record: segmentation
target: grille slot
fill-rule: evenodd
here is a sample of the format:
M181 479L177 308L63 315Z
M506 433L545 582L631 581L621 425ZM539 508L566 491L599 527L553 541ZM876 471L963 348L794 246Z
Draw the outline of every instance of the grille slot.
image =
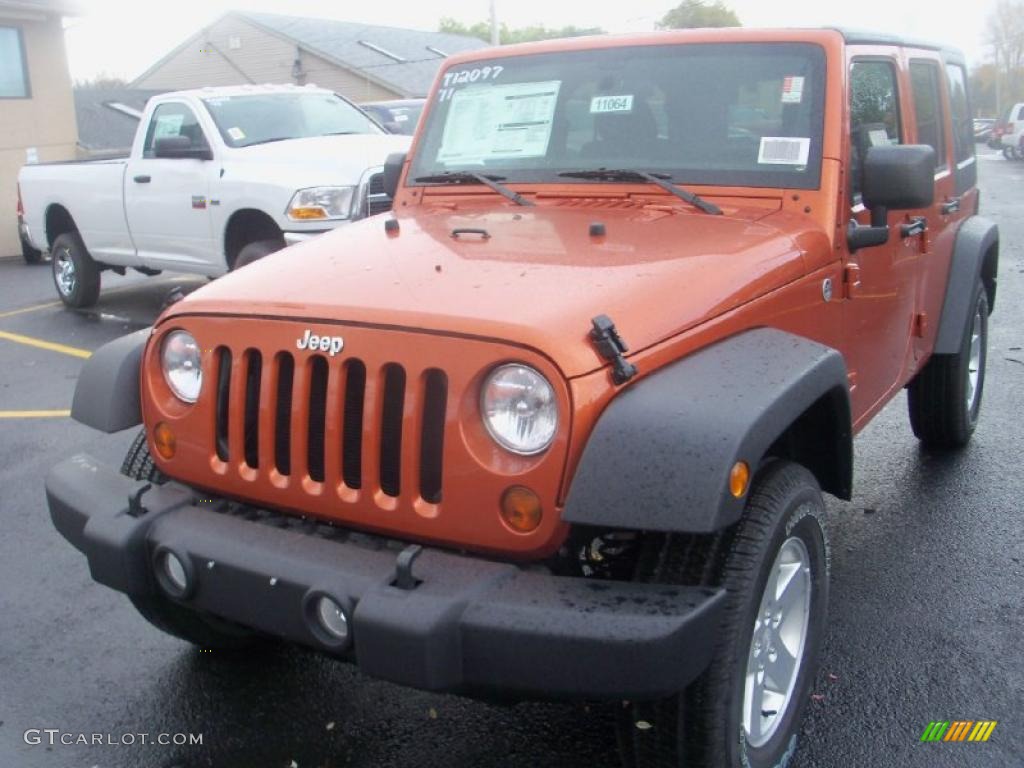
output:
M442 496L443 443L446 413L448 382L446 374L439 369L428 369L425 379L420 450L420 495L426 501L432 503L440 503Z
M276 395L275 420L275 465L280 475L291 475L291 433L290 422L292 407L292 396L294 373L294 359L290 353L278 353L276 360L278 371L278 383Z
M399 364L389 363L384 368L384 394L381 421L380 460L380 485L384 493L393 497L399 496L401 489L401 470L402 426L404 411L406 376L404 369Z
M230 456L228 434L229 421L230 383L232 364L231 351L224 347L219 347L216 352L217 362L217 387L216 394L217 400L215 422L215 441L217 457L222 461L228 461Z
M342 472L345 485L357 490L362 487L362 439L366 378L366 367L360 360L349 360L346 365L346 375L347 379L345 391L344 414L342 440Z
M262 364L262 356L259 351L249 349L245 355L246 374L245 391L244 432L244 454L246 464L252 468L259 468L259 415L261 388Z
M328 364L323 356L317 355L310 359L310 389L308 415L307 444L307 457L308 473L311 479L318 482L323 482L325 469L325 438L328 376Z

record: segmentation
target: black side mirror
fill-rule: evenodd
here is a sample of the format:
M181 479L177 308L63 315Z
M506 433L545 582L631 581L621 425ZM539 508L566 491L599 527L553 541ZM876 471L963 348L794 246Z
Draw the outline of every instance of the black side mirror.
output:
M193 146L191 139L187 136L178 135L157 138L154 143L154 157L168 159L190 159L209 160L213 159L212 151L207 147L203 146L199 147Z
M848 246L851 251L884 244L889 240L888 210L910 210L928 207L934 203L934 176L936 161L934 148L927 145L890 145L870 147L866 149L863 165L861 186L863 203L871 212L871 226L861 226L852 221L847 234Z
M402 171L407 155L406 153L393 153L388 155L384 165L383 174L383 179L384 191L392 200L396 195Z

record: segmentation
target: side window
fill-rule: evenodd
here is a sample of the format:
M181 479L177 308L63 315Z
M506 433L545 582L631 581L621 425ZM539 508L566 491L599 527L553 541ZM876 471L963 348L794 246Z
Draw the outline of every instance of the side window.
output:
M973 125L968 104L965 73L962 66L955 64L947 64L946 68L949 90L952 118L955 157L957 164L974 157Z
M851 162L850 174L852 194L855 201L859 201L861 182L862 157L869 147L886 143L899 144L901 135L898 92L895 65L888 60L871 60L853 61L850 74Z
M933 146L936 154L936 169L947 167L944 123L942 111L939 70L935 62L918 60L910 63L911 86L915 109L917 138L918 143Z
M20 28L10 27L0 27L0 98L28 98L30 94L28 78L25 63L25 55Z
M190 138L193 147L202 148L208 148L208 143L193 111L185 104L170 102L159 105L154 111L147 132L143 154L144 158L153 158L156 139L172 136L185 136Z

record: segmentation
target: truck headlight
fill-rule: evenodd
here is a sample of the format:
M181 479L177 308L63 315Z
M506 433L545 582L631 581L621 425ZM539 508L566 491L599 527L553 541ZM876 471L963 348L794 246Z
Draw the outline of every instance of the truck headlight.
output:
M161 355L164 378L175 396L187 403L195 403L198 398L202 384L201 353L198 343L192 335L182 330L175 330L168 334L163 341Z
M286 213L289 218L296 221L304 221L334 219L346 219L350 217L352 203L355 188L350 185L340 187L317 187L299 190L294 194Z
M545 451L551 444L558 428L558 411L555 393L550 383L541 373L526 365L514 363L499 366L490 373L484 383L481 396L481 407L484 423L491 437L503 448L519 455L533 455Z

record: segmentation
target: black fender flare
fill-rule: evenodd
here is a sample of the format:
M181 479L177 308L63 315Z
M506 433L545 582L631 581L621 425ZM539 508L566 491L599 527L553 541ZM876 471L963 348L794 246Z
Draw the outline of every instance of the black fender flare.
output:
M724 528L739 519L746 500L730 494L728 477L735 462L744 460L754 472L766 456L779 455L801 461L814 473L823 489L841 498L850 499L852 480L852 427L846 364L837 350L781 330L762 327L740 333L668 365L623 390L604 410L590 435L573 478L562 517L568 523L635 530L705 533Z
M87 359L79 375L74 394L70 417L81 423L107 433L117 432L142 423L140 396L140 372L143 349L152 332L150 327L121 337L102 346Z
M968 318L973 309L971 305L975 285L980 277L984 282L988 297L990 314L994 307L998 267L999 234L997 225L987 218L975 215L964 221L957 233L951 259L944 300L934 348L935 354L954 354L959 351Z

